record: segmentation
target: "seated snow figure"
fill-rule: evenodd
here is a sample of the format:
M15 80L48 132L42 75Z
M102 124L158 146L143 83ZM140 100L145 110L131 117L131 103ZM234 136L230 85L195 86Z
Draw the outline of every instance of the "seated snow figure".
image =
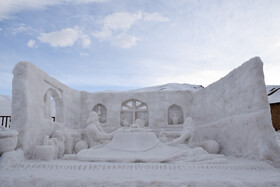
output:
M106 133L102 128L99 122L97 113L95 111L91 111L93 112L90 112L88 119L86 123L87 127L86 126L85 133L87 138L89 142L90 147L91 147L97 144L102 143L106 140L111 140L113 136L114 133Z
M178 138L175 139L170 142L166 143L169 145L174 145L178 144L187 143L191 137L192 135L193 130L194 132L195 127L193 119L191 117L187 117L189 118L186 118L185 123L183 125L183 130L181 134Z
M219 144L214 140L208 140L196 143L190 143L190 140L194 131L195 131L195 126L194 121L191 117L187 117L189 118L186 118L185 122L183 125L183 130L179 137L176 138L169 142L167 142L167 144L172 146L173 145L181 144L185 143L188 144L189 147L193 148L197 147L201 147L209 153L212 154L217 154L219 151ZM169 134L166 132L162 132L161 135L167 135L174 136L174 134Z
M133 128L144 128L144 121L140 119L136 119L135 122L130 126Z

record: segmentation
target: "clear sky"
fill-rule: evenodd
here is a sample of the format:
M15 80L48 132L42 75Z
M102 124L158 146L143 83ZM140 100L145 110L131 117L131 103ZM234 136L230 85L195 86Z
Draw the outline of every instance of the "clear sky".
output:
M132 89L174 82L196 84L206 86L226 75L230 71L255 56L260 56L264 62L265 80L268 85L280 85L280 0L274 0L118 0L0 0L0 94L11 95L12 85L12 70L15 64L21 61L29 61L60 81L73 88L90 91Z

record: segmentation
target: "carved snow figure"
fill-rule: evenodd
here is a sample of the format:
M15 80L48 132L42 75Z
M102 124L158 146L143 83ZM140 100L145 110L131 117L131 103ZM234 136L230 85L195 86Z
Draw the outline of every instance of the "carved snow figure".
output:
M191 117L187 117L189 118L186 118L185 123L183 125L183 130L181 134L178 138L175 139L170 142L166 143L169 145L173 145L180 144L187 142L188 142L192 135L193 130L194 132L195 127L193 119Z
M182 144L186 143L189 147L193 148L197 147L201 147L209 153L212 154L217 154L219 151L219 144L214 140L208 140L196 143L194 143L190 142L192 135L196 128L195 129L195 124L193 119L190 117L189 117L185 119L185 123L183 125L183 130L179 137L176 138L171 141L166 143L168 145L173 146L178 144ZM171 133L173 132L169 133L164 131L160 133L161 139L162 139L166 138L167 140L166 136L173 136L177 134Z
M53 135L53 137L57 139L58 152L58 156L57 156L58 158L62 158L65 152L65 138L62 134L55 132Z
M144 128L145 121L144 123L144 121L140 119L136 119L135 122L130 126L133 128Z
M55 138L49 138L49 136L45 136L43 141L43 145L36 146L34 149L34 155L36 159L43 160L52 160L57 158L58 152L57 139Z
M77 142L75 146L75 152L77 153L82 150L84 149L88 149L88 145L89 146L87 142L85 140L81 140Z
M87 126L85 130L85 133L87 138L89 142L90 147L91 147L99 143L103 143L105 140L109 140L112 139L114 133L106 133L102 128L99 122L97 113L95 111L91 111L93 112L90 112L87 122L86 121Z
M85 149L78 152L77 159L83 161L99 161L122 162L177 162L175 161L184 162L189 162L198 161L218 163L225 163L227 161L223 155L210 155L202 147L197 147L193 148L184 143L185 141L190 139L191 137L194 124L192 118L187 118L183 132L180 137L168 143L162 143L151 129L146 128L142 128L142 119L137 120L129 127L124 127L120 128L114 132L109 134L103 131L99 124L97 112L91 112L87 122L86 134L93 142L90 149ZM96 145L95 141L111 140L101 145Z

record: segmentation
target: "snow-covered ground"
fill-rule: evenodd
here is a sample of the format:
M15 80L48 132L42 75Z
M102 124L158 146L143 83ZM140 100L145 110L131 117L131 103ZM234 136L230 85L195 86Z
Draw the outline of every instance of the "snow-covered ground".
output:
M12 167L0 169L0 176L1 186L19 186L23 187L38 186L65 186L69 187L88 186L214 186L212 187L227 186L237 187L244 186L260 187L280 186L280 169L267 162L259 162L241 159L229 158L228 164L209 164L193 163L179 164L157 163L121 163L87 162L69 161L65 160L45 161L38 161L30 160L17 163L13 163Z

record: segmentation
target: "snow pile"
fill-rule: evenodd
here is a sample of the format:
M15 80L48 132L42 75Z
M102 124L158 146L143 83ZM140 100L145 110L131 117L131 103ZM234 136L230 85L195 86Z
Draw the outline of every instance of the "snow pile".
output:
M280 103L280 86L278 85L279 86L273 85L269 85L266 87L268 96L268 100L270 104L276 103Z

